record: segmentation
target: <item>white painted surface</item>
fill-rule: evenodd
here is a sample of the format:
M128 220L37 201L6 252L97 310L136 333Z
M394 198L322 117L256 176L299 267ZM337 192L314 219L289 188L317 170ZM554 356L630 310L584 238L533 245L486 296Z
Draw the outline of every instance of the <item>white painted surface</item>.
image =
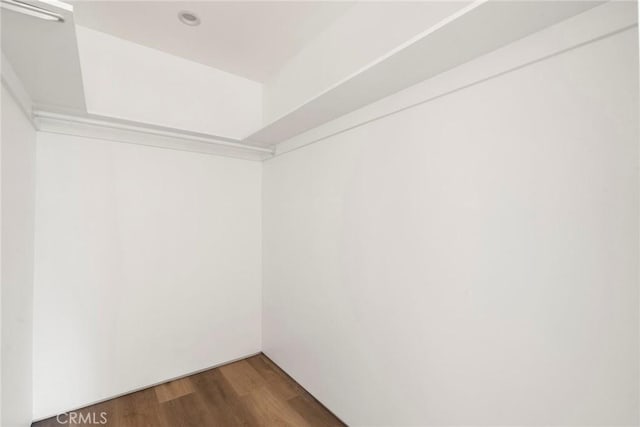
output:
M440 74L350 113L277 144L275 153L280 154L322 140L327 137L419 104L492 78L498 78L503 73L549 57L571 48L637 25L637 3L628 1L610 1L579 14L557 24L465 63L445 73Z
M449 15L462 8L470 2L465 1L441 2L400 2L360 2L350 8L337 18L323 31L307 43L302 50L283 65L265 84L265 107L264 112L266 124L288 113L354 73Z
M34 220L36 132L3 85L1 95L2 106L1 123L2 133L1 150L1 192L2 196L1 223L2 246L1 269L1 324L2 418L0 424L4 427L21 427L30 426L32 413L32 339Z
M194 62L77 25L78 42L87 109L90 113L235 139L241 138L260 126L262 122L262 84Z
M1 57L1 79L4 90L13 97L14 101L23 112L26 118L30 121L32 120L31 115L33 105L32 104L32 100L25 87L22 81L18 76L12 65L6 56L2 52Z
M82 74L80 65L73 12L52 2L44 7L63 16L66 22L48 21L35 18L16 12L3 9L0 14L1 28L2 52L9 60L33 101L37 103L78 110L85 110L85 102L82 81Z
M535 32L583 12L599 4L598 2L577 1L569 2L543 1L532 1L492 2L476 2L426 28L413 38L390 51L332 85L316 97L306 100L305 104L281 118L267 125L247 138L246 142L264 146L271 146L406 88L437 75ZM326 57L327 63L334 63Z
M76 23L118 37L257 81L264 81L276 71L327 26L354 3L346 1L334 2L310 1L143 1L76 1L74 5ZM177 19L178 12L183 10L193 12L200 18L201 24L196 27L186 26ZM143 16L144 26L140 21Z
M35 125L41 131L121 142L179 150L211 154L257 161L273 156L273 149L251 146L218 138L213 138L209 135L177 130L153 125L148 125L100 116L88 115L70 115L37 110L33 112Z
M261 347L261 200L260 196L261 164L256 162L39 132L37 151L36 250L34 308L34 418L41 418L259 351Z
M638 421L638 254L638 37L635 29L618 34L266 161L263 176L263 350L349 425L636 425Z

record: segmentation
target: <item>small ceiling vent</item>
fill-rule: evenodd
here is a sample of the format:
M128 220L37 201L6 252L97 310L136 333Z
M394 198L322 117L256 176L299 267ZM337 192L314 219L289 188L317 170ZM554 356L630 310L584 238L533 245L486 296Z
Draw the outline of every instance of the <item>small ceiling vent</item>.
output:
M187 11L182 11L178 13L178 17L181 22L187 25L192 26L196 26L200 24L200 19L195 13Z

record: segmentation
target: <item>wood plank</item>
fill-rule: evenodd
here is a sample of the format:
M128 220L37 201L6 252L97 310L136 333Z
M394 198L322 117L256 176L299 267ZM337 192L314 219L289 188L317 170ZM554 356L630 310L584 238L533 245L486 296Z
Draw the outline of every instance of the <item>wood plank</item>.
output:
M345 426L345 424L337 418L308 393L305 393L288 400L288 404L306 420L307 422L315 427L328 427Z
M259 354L246 359L247 362L255 369L256 369L265 380L269 381L277 377L282 376L278 369L267 357L262 354Z
M221 421L216 425L224 426L253 426L259 424L253 415L245 407L240 401L236 392L223 375L219 369L214 369L193 376L191 377L196 393L200 395L209 406L214 418Z
M76 415L76 423L59 424L55 417L35 423L33 427L93 426L95 420L101 421L101 412L106 412L107 427L144 427L241 426L344 426L341 422L266 356L260 354L247 359L123 396L74 411L83 417L84 423L77 422L81 419ZM89 419L87 414L95 414Z
M194 392L193 387L189 378L188 377L161 384L154 387L158 402L161 403L181 397Z
M220 369L215 369L203 372L190 377L195 392L201 394L210 404L219 404L224 403L238 399L238 395L227 379L225 378Z
M115 415L113 418L109 417L110 425L121 427L121 426L132 427L165 427L159 412L159 406L156 395L153 388L149 388L114 399L115 405Z
M245 360L240 361L225 365L219 368L221 372L239 396L242 396L247 394L266 383L265 379Z
M254 414L255 418L259 420L259 425L264 426L290 426L301 427L312 426L284 400L279 398L270 390L268 386L263 386L253 390L246 395L241 397L241 401L245 404L248 410Z
M299 395L305 391L283 371L264 355L260 354L247 359L247 362L253 366L266 380L272 392L282 399L287 400Z
M168 427L196 427L221 425L224 420L216 419L215 415L204 401L198 394L192 393L166 401L160 405L160 414L164 424Z
M115 400L110 400L79 409L62 414L58 417L54 417L34 423L33 426L42 427L48 427L75 426L82 427L100 425L109 427L117 425L115 419ZM106 420L105 424L101 423ZM64 422L59 422L59 420Z
M78 417L74 420L70 418L69 421L69 426L80 426L84 427L89 426L102 425L110 427L118 425L115 422L116 404L114 400L110 400L81 409L77 411ZM106 425L101 423L106 420Z
M62 423L58 423L56 417L52 417L47 419L32 423L32 427L56 427L69 426L68 422ZM65 420L67 419L62 419Z

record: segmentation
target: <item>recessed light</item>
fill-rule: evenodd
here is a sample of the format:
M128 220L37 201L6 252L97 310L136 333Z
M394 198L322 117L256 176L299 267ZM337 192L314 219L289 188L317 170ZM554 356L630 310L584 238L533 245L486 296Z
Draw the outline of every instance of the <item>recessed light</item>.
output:
M200 24L200 19L195 13L188 11L182 11L178 13L178 17L181 22L187 25L192 26L196 26Z

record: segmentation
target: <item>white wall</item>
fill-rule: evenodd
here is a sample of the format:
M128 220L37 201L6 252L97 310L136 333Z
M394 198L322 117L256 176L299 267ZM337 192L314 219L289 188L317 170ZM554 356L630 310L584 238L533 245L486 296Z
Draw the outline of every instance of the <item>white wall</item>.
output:
M265 163L263 177L263 350L349 425L637 425L639 396L638 303L638 39L636 27L487 81L281 155Z
M34 418L41 418L260 351L261 347L261 163L200 154L38 132L37 159L36 246L34 313Z
M1 156L1 199L2 203L1 216L2 249L1 266L1 326L2 416L0 424L4 427L27 426L31 425L32 405L32 337L34 221L36 132L3 84L1 94L2 107L1 118L2 127Z
M140 45L78 25L76 30L87 109L90 113L236 139L242 138L262 126L262 84L207 66Z

